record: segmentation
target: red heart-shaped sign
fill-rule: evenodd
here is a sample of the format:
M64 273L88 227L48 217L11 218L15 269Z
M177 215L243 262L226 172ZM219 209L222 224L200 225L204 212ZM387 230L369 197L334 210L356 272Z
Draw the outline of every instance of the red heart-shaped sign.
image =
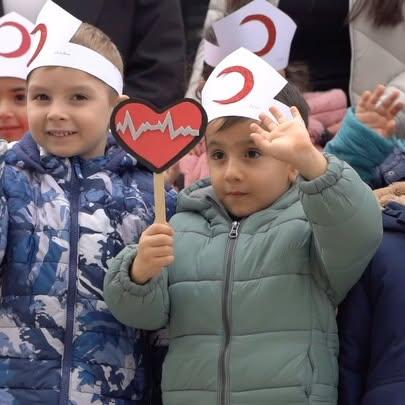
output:
M205 111L201 105L192 99L184 99L163 110L158 110L145 101L136 99L128 99L118 104L112 113L110 127L113 134L123 148L155 173L160 173L167 169L175 163L198 143L204 135L207 123L207 119Z

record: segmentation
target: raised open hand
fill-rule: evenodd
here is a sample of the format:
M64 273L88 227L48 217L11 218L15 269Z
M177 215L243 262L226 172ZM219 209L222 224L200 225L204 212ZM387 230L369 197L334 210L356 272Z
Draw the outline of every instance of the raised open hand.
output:
M321 175L326 171L327 163L325 158L314 146L311 141L310 136L306 128L303 120L297 108L291 106L291 111L293 119L289 120L275 107L271 107L270 111L277 122L273 121L269 115L265 114L260 114L261 125L254 123L251 124L251 136L258 147L265 151L276 159L290 164L301 173L301 175L308 179L312 179Z
M400 95L399 91L394 91L386 97L383 97L386 89L383 85L378 85L374 91L365 91L359 99L356 111L357 118L363 123L384 137L389 137L394 135L396 126L395 117L404 107L403 103L398 100Z

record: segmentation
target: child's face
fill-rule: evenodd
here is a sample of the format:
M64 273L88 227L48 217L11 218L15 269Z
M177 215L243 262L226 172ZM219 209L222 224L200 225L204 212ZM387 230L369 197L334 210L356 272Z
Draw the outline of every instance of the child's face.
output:
M105 151L110 115L118 97L113 97L111 90L101 81L86 73L78 70L64 67L43 67L33 71L29 79L27 89L27 107L29 127L37 143L50 153L57 156L64 157L78 156L88 159L104 155Z
M21 79L16 78L0 77L0 137L10 142L19 140L28 129L26 105L26 96L25 81Z
M217 130L221 124L221 120L216 120L208 126L206 134L208 162L212 184L218 197L228 211L236 217L245 217L268 207L280 197L289 187L295 176L295 171L287 164L273 158L260 150L251 139L249 126L252 120L245 120L219 132Z

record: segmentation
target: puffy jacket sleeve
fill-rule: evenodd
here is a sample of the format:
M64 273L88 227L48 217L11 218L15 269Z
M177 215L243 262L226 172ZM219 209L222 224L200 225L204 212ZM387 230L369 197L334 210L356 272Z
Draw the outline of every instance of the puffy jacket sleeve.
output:
M339 405L356 405L360 404L365 390L370 353L370 336L371 332L372 312L370 298L367 292L366 280L368 276L369 266L362 278L350 291L346 298L339 307L337 315L340 347L339 360Z
M104 280L104 299L113 315L121 322L129 326L146 330L156 330L166 326L168 322L169 306L168 282L167 271L165 268L161 274L144 285L138 285L131 280L129 274L130 269L137 252L137 245L128 245L114 258L110 260L108 271Z
M7 245L8 223L8 214L7 203L4 192L3 181L4 162L5 154L7 150L7 142L0 140L0 265L3 260L5 252Z
M393 152L396 142L392 139L386 139L357 119L353 108L350 108L346 115L341 128L336 137L329 142L325 148L326 152L333 154L353 167L364 181L368 183L372 182L375 175L375 169Z
M304 210L313 231L311 257L314 274L323 285L332 301L336 305L343 299L351 287L358 281L381 241L382 235L382 223L381 212L375 197L371 190L348 164L331 155L326 155L329 161L327 172L323 175L311 181L304 181L300 183L300 195Z

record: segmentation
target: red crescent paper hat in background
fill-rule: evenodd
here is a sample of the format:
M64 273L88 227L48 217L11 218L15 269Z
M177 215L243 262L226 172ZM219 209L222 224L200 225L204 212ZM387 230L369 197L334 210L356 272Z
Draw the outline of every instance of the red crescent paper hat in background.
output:
M33 53L32 40L30 33L34 29L34 25L24 17L15 12L12 12L5 15L0 18L0 77L12 77L26 80L27 74L27 64Z
M204 42L204 57L207 64L214 67L223 59L238 48L243 47L261 57L270 64L277 70L283 70L288 64L291 45L297 26L293 20L286 14L266 0L254 0L231 14L213 23L213 28L219 45L217 46L206 40Z
M282 76L271 66L261 58L244 48L240 48L229 55L219 63L209 77L202 90L202 104L207 114L208 122L220 117L235 116L250 118L258 120L259 114L264 112L268 113L270 106L277 106L285 116L291 119L292 117L289 107L288 107L273 98L284 88L287 83L286 79Z

